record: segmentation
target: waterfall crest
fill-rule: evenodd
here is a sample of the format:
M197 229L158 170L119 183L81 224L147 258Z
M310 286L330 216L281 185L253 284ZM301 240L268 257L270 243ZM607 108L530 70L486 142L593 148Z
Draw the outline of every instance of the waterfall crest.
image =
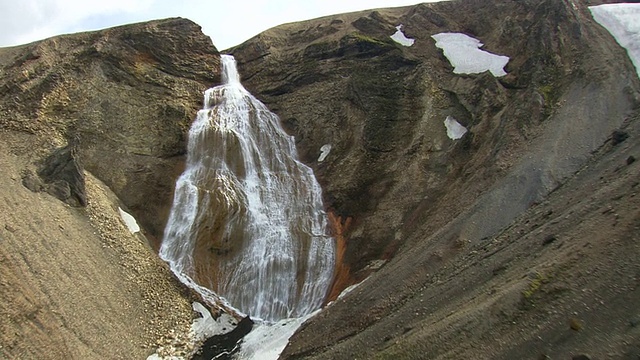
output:
M325 297L333 275L335 244L329 234L326 214L323 210L320 187L311 169L298 161L293 138L284 132L276 115L242 87L233 56L222 55L223 84L207 90L204 96L204 108L199 111L189 133L187 167L177 181L173 203L159 254L183 281L197 283L196 289L205 287L224 297L232 306L254 317L270 320L302 316L320 307Z

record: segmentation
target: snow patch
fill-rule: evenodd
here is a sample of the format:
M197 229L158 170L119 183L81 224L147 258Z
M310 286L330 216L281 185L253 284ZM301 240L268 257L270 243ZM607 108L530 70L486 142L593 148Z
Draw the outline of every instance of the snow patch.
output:
M320 149L321 153L318 159L318 162L320 162L324 161L330 152L331 148L332 148L331 144L324 144Z
M199 313L201 317L194 320L191 327L191 332L192 338L196 341L203 341L215 335L220 335L225 334L233 330L237 324L236 320L231 316L225 313L224 313L216 319L214 319L208 309L198 302L193 302L192 305L193 310Z
M457 120L448 115L444 121L445 128L446 126L447 135L450 139L455 140L459 139L466 134L467 130L464 126L460 124Z
M363 282L359 282L361 283L358 283L351 285L343 290L338 296L336 300L340 300L341 299L345 296L351 292L361 284Z
M199 313L202 317L194 319L191 328L189 335L189 340L192 345L198 346L212 336L225 334L231 332L237 325L237 321L230 315L224 313L216 319L214 319L208 309L198 302L193 302L192 305L193 310ZM148 356L146 360L186 360L185 356L176 356L169 354L164 354L168 351L160 348L153 354ZM169 353L176 349L169 346ZM186 357L191 359L191 356Z
M339 300L343 298L348 294L350 293L359 286L363 283L369 279L369 277L365 278L365 279L358 283L353 284L344 289L338 296L335 300L328 303L327 306L331 306L334 302Z
M121 217L128 229L132 234L136 233L140 231L140 228L137 222L133 216L123 210L122 208L118 207L119 212Z
M640 78L640 4L624 3L610 4L589 7L593 17L598 23L608 30L618 43L626 50L636 69L637 74Z
M242 342L240 351L234 358L238 360L277 360L279 356L288 343L289 339L302 324L308 319L317 314L321 310L318 310L301 318L286 319L273 323L263 323L254 328L250 333L245 336Z
M459 74L474 74L489 71L497 77L508 75L503 69L509 61L509 57L490 53L479 49L483 44L477 39L461 33L440 33L432 36L436 43L436 47L443 49L444 54L454 68L454 73Z
M415 39L409 38L406 37L402 30L403 26L401 23L400 25L396 26L397 31L392 35L389 37L392 39L396 42L404 46L405 46L409 47L413 45L415 41Z

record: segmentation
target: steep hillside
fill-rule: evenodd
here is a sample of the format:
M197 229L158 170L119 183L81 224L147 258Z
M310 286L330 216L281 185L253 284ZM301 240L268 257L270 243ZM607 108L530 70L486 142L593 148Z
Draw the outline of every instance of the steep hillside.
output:
M18 47L0 49L0 183L0 359L144 359L160 345L169 345L175 332L184 342L192 318L191 295L173 276L166 265L155 254L144 235L130 233L118 213L118 206L133 212L140 221L145 235L151 239L161 234L171 201L174 181L180 170L185 147L186 131L197 109L201 107L202 92L219 77L219 54L197 25L184 19L169 19L94 32L57 37Z
M635 307L620 305L638 303L638 219L636 141L640 83L624 50L592 18L584 2L574 1L455 1L340 15L276 27L229 51L237 58L245 86L279 115L295 138L302 158L316 170L334 225L334 230L344 251L333 294L347 285L363 279L382 266L352 293L313 318L292 340L283 358L535 358L546 355L563 358L584 351L603 357L633 353L638 338ZM510 57L504 78L488 73L456 74L431 36L443 32L461 32L482 41L484 50ZM469 130L460 140L449 139L443 122L450 115ZM401 23L406 36L416 42L406 47L389 38ZM321 147L330 144L330 153L320 162Z

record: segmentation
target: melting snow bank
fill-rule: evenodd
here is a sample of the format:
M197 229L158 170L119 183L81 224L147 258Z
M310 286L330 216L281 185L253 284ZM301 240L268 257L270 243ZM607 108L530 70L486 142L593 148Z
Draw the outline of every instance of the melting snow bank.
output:
M223 313L215 320L208 309L198 302L194 302L192 305L194 311L200 314L201 317L194 319L187 339L188 344L179 344L169 343L159 347L155 353L146 358L149 360L180 360L191 359L194 354L194 349L203 348L207 345L207 340L215 336L225 336L231 333L239 327L239 323L233 316ZM188 354L184 355L185 351Z
M635 67L638 75L640 78L640 4L622 3L617 4L609 4L589 7L593 17L598 23L608 30L620 45L625 48Z
M122 208L118 207L119 212L122 219L126 225L129 231L133 234L140 231L140 228L137 222L133 216L123 210Z
M461 33L441 33L431 36L436 42L436 47L443 49L444 54L454 68L454 73L459 74L472 74L481 73L489 70L494 76L498 77L507 75L503 68L509 62L509 57L494 54L478 49L484 45L477 39Z
M200 318L194 319L192 326L191 325L192 338L197 341L201 341L213 336L218 335L225 334L233 330L237 324L237 321L231 316L225 313L216 319L213 319L212 315L203 305L195 301L192 305L194 311L198 312L201 316Z
M403 26L402 24L401 24L396 27L397 31L392 35L390 37L396 42L404 46L405 46L409 47L413 45L415 41L415 39L407 38L403 32L402 30Z
M286 319L270 324L264 323L254 328L248 335L244 337L239 353L235 357L236 360L277 360L280 355L288 343L289 339L302 324L307 320L317 314L320 310L314 312L301 318Z
M450 139L455 140L459 139L466 134L467 130L464 126L457 122L457 120L448 115L444 121L445 128L446 126L447 135Z
M215 320L208 309L196 301L192 305L194 310L202 316L193 321L189 337L195 348L199 347L202 354L196 356L215 359L222 355L232 356L234 360L277 360L288 343L289 339L304 322L319 313L320 309L303 317L281 320L274 323L264 321L256 326L247 317L239 323L234 317L224 313ZM159 351L157 353L149 356L146 360L180 360L191 359L193 354L187 357L168 354L173 352L165 350Z

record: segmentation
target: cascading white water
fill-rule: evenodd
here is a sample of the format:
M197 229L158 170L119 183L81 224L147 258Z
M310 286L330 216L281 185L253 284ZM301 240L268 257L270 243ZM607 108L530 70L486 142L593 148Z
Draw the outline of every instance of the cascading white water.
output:
M177 180L173 204L159 254L186 283L194 281L222 296L234 307L254 317L269 320L303 316L320 307L326 295L333 274L335 245L328 233L327 219L322 205L321 190L311 169L298 161L293 139L282 130L278 117L242 87L233 56L222 55L223 84L205 91L204 109L200 110L190 130L186 170ZM207 291L195 285L199 292Z

